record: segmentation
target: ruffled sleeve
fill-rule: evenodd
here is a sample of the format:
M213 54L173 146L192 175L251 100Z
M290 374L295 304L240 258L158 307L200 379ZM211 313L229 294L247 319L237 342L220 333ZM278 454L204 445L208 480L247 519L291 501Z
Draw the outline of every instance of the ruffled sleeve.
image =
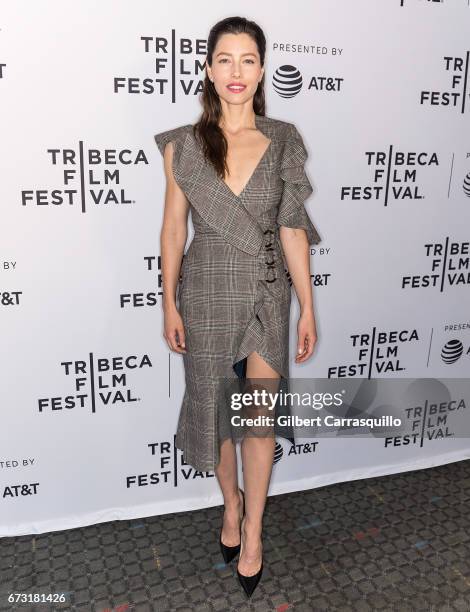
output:
M163 157L165 149L167 143L171 141L174 147L172 164L174 176L178 179L180 168L180 161L186 136L193 127L189 124L187 125L180 126L159 133L153 136L159 150Z
M305 162L308 156L302 137L294 124L289 124L289 128L282 158L280 175L284 183L283 191L277 218L278 225L293 228L302 228L306 230L309 244L318 244L321 239L305 208L304 203L313 191L312 187L305 170Z

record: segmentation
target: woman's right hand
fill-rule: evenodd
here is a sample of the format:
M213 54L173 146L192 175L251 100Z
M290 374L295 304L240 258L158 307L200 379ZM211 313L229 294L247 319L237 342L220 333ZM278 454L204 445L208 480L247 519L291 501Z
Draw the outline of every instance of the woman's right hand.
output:
M164 337L170 349L178 353L186 353L185 342L185 335L182 317L175 306L164 308Z

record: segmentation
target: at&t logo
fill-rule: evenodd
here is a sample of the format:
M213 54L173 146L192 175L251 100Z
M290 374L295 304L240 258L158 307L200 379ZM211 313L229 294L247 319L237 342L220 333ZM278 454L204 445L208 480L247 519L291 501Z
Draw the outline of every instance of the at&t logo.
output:
M299 69L292 65L288 64L284 64L275 70L272 80L273 89L280 97L287 98L291 98L299 94L303 86L303 78ZM312 75L306 86L307 91L313 90L315 92L340 92L344 78L319 75ZM332 49L331 54L339 54L339 50Z

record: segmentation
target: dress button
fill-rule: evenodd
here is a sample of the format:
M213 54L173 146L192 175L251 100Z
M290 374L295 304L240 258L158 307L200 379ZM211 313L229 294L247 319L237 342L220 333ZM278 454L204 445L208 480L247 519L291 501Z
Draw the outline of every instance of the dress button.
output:
M264 280L268 283L275 283L278 277L278 258L276 238L276 231L272 229L264 230Z

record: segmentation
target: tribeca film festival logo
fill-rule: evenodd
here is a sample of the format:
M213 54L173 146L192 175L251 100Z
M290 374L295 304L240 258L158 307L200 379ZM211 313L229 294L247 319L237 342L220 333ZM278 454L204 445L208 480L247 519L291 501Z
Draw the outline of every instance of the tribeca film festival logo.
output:
M334 377L338 378L373 377L391 373L403 372L407 368L400 363L400 349L405 345L420 341L417 330L381 331L374 326L371 332L356 333L350 336L353 348L357 351L357 361L349 364L338 364L328 367L328 378Z
M413 402L413 389L409 388L409 396L408 405L402 408L403 415L410 433L384 438L384 447L389 448L416 445L423 448L424 443L440 440L455 436L455 432L450 422L450 418L459 412L467 408L465 398L460 396L452 400L450 392L442 393L438 386L443 384L439 381L423 381L417 380L414 387L427 385L429 395L422 402Z
M151 274L151 281L152 287L149 289L136 290L135 292L124 292L119 294L119 301L121 309L128 307L135 308L153 307L157 305L159 297L162 298L163 294L162 285L163 287L162 274L161 255L156 256L150 255L148 256L143 256L145 270ZM182 279L180 273L179 281Z
M423 405L404 408L406 418L412 429L412 433L385 439L385 447L392 446L416 445L423 446L425 441L431 441L455 436L455 432L450 430L449 421L449 416L456 410L461 410L466 408L465 399L461 397L458 401L454 401L435 403L431 400L427 400Z
M56 188L39 188L25 189L21 191L21 202L23 206L62 206L81 207L82 212L86 212L88 205L106 207L135 204L135 200L129 198L122 184L121 172L123 168L140 164L150 165L142 148L135 152L129 149L111 149L85 148L84 141L79 141L77 149L69 148L55 148L47 149L47 154L52 167L61 169L62 175L61 185Z
M126 476L126 489L132 489L150 486L163 485L172 485L176 488L179 484L181 479L185 481L211 478L215 478L215 473L211 471L202 471L185 462L183 454L176 446L176 434L173 437L173 443L167 440L161 440L158 442L151 442L146 445L147 451L152 467L150 471L143 471L139 473L130 474Z
M138 76L120 77L113 77L113 93L146 94L170 95L172 103L176 102L177 96L181 91L183 96L191 95L195 96L202 92L205 67L205 59L207 52L207 41L203 39L183 37L178 37L175 29L172 29L169 37L140 36L141 49L149 58L149 76L143 77Z
M93 353L89 353L88 361L82 360L64 361L60 363L64 375L72 381L72 391L66 395L56 395L38 398L38 409L40 413L52 413L84 408L90 409L93 414L101 407L112 407L118 405L129 405L142 399L134 396L127 377L136 370L153 367L148 355L139 356L132 355L125 357L96 357Z
M372 169L372 184L345 186L341 187L341 200L361 201L371 200L382 201L384 206L388 205L389 200L422 200L425 196L420 192L418 170L431 166L440 166L437 153L402 151L393 149L393 145L389 145L388 151L365 151L366 164Z
M465 398L457 391L454 398L450 388L446 386L446 381L428 379L411 380L401 394L394 393L393 397L400 395L401 405L395 405L390 401L383 405L378 402L378 398L380 381L371 381L377 383L371 386L369 381L364 381L363 388L358 389L354 404L349 407L346 417L353 419L358 419L362 417L379 418L385 415L393 415L404 423L403 432L391 436L385 435L389 428L369 428L369 434L374 437L384 439L384 448L396 448L404 446L415 445L423 446L425 442L431 442L456 436L450 421L451 418L467 408ZM351 428L340 429L346 436L351 434Z
M424 249L424 255L428 263L427 270L421 274L417 274L402 276L401 289L415 289L430 288L437 289L442 293L446 287L467 286L470 284L470 242L465 242L451 241L447 236L444 242L436 243L426 243L423 245Z
M368 427L368 434L375 438L384 438L384 449L412 445L423 446L425 442L431 442L456 436L455 431L462 427L457 422L453 428L451 419L457 420L459 414L467 408L465 392L468 396L468 384L453 386L452 380L422 379L404 379L391 381L397 383L395 389L392 387L385 396L381 394L383 390L380 379L364 380L355 392L354 401L350 404L344 417L351 420L370 419L384 419L384 426ZM388 435L390 428L386 419L392 416L404 425L395 435ZM338 429L337 436L353 435L354 428L347 425ZM396 397L400 397L400 404L395 403ZM460 430L460 434L467 433Z
M447 81L444 89L440 90L420 90L420 104L423 105L457 108L463 114L465 111L470 93L468 84L469 70L469 57L470 53L468 50L463 57L446 56L442 57L440 66L446 77Z

